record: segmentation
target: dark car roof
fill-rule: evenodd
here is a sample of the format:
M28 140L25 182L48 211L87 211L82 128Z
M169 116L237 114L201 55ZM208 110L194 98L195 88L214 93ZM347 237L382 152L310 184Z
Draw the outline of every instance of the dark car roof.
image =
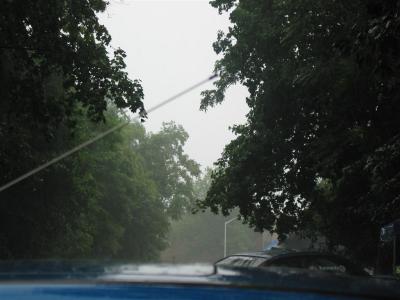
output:
M289 291L305 293L333 294L347 296L357 296L375 298L400 299L400 282L396 281L371 278L356 277L318 272L310 272L306 270L296 270L285 268L243 268L222 266L202 265L179 266L157 265L142 265L102 263L50 262L9 262L0 264L0 288L9 282L21 284L32 284L36 282L50 284L54 282L58 284L71 282L88 283L166 285L210 286L232 288L250 288L281 291Z
M236 257L238 256L263 258L266 262L259 266L265 267L270 265L269 264L279 260L288 258L297 257L303 257L307 256L316 257L323 257L337 262L346 266L350 270L349 274L360 276L371 276L364 269L351 261L341 256L329 253L316 251L297 251L299 250L280 248L277 247L264 251L243 253L235 254L228 256L229 257ZM218 264L226 259L227 257L225 257L215 263Z
M268 259L279 255L295 253L295 254L302 253L314 253L312 252L302 252L292 249L274 247L270 249L262 251L254 252L247 252L235 254L231 255L234 256L245 256L262 257Z
M259 257L267 259L271 259L276 257L280 257L311 256L317 256L334 257L338 259L344 260L346 259L342 257L331 253L316 251L301 251L293 249L279 248L273 248L268 250L255 252L247 252L229 255L232 256L244 256Z

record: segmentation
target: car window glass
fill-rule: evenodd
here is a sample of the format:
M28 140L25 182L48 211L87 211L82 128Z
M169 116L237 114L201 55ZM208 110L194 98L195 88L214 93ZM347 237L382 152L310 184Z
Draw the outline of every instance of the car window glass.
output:
M235 257L228 257L224 259L218 262L217 261L217 265L228 265L232 264L235 259Z
M266 260L265 258L258 257L254 257L249 265L249 266L254 267L258 267L262 265Z
M265 259L257 257L245 256L230 256L221 261L216 264L221 265L229 265L233 266L250 267L256 267L261 265L265 260Z
M217 263L219 265L228 265L239 266L243 265L244 261L244 259L242 257L238 256L231 256L222 260Z
M236 258L232 261L232 264L235 266L243 266L246 262L243 258L239 257L238 257Z

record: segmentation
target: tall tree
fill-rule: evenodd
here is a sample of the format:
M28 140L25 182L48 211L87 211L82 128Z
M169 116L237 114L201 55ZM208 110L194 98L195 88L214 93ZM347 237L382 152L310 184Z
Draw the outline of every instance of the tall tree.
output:
M176 169L183 170L188 166L181 161L174 161L174 168L169 168L171 160L180 155L185 156L197 169L197 164L188 158L181 148L171 148L171 144L177 141L172 137L160 140L154 147L150 147L154 136L165 134L165 129L173 136L179 137L184 131L181 126L170 124L158 133L147 133L141 124L133 123L73 155L36 175L1 193L0 209L0 258L115 258L144 261L157 259L160 253L167 245L167 236L170 220L169 212L171 208L165 199L164 186L160 184L160 179L154 171L148 168L149 164L156 162L158 167L168 179L168 184L176 189L182 185L181 178L176 176ZM127 120L123 118L115 108L111 107L105 114L107 123L93 123L83 115L79 115L72 139L69 130L59 132L51 144L53 148L68 148ZM184 211L186 207L180 208L185 203L174 203L176 211ZM192 184L186 184L187 195L192 195ZM146 157L141 150L142 146L147 148ZM164 156L164 149L169 149L168 154Z
M0 138L2 142L0 146L0 184L10 180L43 161L48 159L47 144L55 135L60 126L72 127L75 121L77 105L81 106L90 118L95 121L105 120L103 114L107 106L107 98L113 101L119 108L129 108L132 112L139 111L144 116L142 88L138 80L130 80L125 70L124 53L121 49L116 49L113 54L109 55L111 37L104 26L98 22L97 13L105 10L107 2L102 0L47 1L43 0L16 0L1 2L0 25Z
M240 212L249 223L258 228L278 232L282 238L292 231L301 231L311 235L324 235L332 249L341 244L352 254L370 263L373 259L380 226L399 216L400 167L399 163L400 143L399 60L400 41L397 33L400 23L398 16L400 1L300 1L215 0L210 3L221 12L229 11L232 24L227 33L220 32L214 50L224 56L215 65L220 76L215 89L203 92L202 109L223 102L225 90L238 81L248 88L250 95L246 100L250 108L246 124L232 128L238 137L227 146L212 177L213 183L203 206L226 214L235 207L240 207Z
M183 128L172 123L165 126L160 133L148 134L140 124L132 124L123 131L114 134L0 193L0 258L98 257L115 257L142 260L154 259L165 246L169 220L166 210L176 217L192 194L192 177L198 173L198 165L184 153L183 147L188 137ZM97 13L106 10L107 0L91 0L47 1L43 0L14 0L1 3L0 24L0 99L0 186L53 157L124 121L118 109L128 109L144 118L143 93L139 80L131 80L125 70L124 51L110 47L111 37L104 26L99 23Z
M177 220L183 212L190 210L195 198L193 183L196 177L200 175L200 169L198 164L185 153L183 148L189 136L182 126L178 125L173 122L163 123L162 129L157 133L149 133L143 141L138 143L137 151L144 157L144 163L150 175L155 181L159 192L167 209L167 213L173 218Z

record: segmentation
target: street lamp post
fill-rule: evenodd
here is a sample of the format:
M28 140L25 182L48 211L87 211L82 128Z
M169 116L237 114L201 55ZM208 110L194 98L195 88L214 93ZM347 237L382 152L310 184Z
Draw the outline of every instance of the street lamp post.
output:
M234 218L233 218L229 220L224 223L224 257L226 257L227 251L227 224L228 224L232 222L238 218L236 217Z

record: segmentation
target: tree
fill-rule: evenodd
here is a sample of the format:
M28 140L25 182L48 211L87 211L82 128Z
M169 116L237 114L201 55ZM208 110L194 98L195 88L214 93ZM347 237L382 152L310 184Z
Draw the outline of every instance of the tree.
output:
M168 229L168 219L164 213L162 202L157 193L154 182L149 178L141 162L142 158L129 146L137 131L143 131L142 125L130 125L130 132L117 132L112 135L50 167L1 193L1 232L2 248L0 254L1 258L54 258L58 257L77 258L109 258L114 257L147 260L156 257L165 244L165 236ZM78 117L73 140L68 129L64 132L59 132L50 145L52 149L56 148L67 149L123 121L114 108L106 112L107 124L94 124L83 115Z
M227 214L235 207L239 207L241 215L254 227L278 232L282 240L291 232L302 232L311 236L325 235L331 250L342 244L350 254L369 262L373 260L380 226L399 216L399 117L399 76L398 63L399 39L396 31L400 23L396 16L400 1L292 1L216 0L211 2L220 12L229 11L232 24L227 33L220 32L213 49L223 56L214 67L220 76L215 89L203 92L202 109L224 101L224 91L232 84L240 82L248 88L250 95L246 100L250 108L246 124L232 128L237 138L227 145L212 177L212 186L202 206Z
M15 0L1 3L0 34L0 99L0 138L2 142L0 146L0 183L4 183L29 170L48 158L48 143L64 125L70 129L74 125L78 107L84 107L83 111L94 121L104 120L103 114L107 106L107 99L111 99L119 108L128 108L133 112L139 111L144 117L143 96L142 88L138 80L130 80L125 70L124 53L121 49L116 49L112 55L108 54L111 38L105 27L98 22L97 13L105 10L107 2L102 0L41 1L31 0L27 1Z
M183 128L172 123L165 126L160 133L148 134L140 124L130 124L124 131L115 133L0 193L0 258L43 258L58 257L79 258L94 257L98 258L111 257L144 260L155 259L165 246L169 220L166 210L176 217L192 196L192 177L198 173L198 165L184 153L183 147L188 137ZM1 4L0 27L0 99L0 186L9 181L104 131L127 120L123 118L120 109L138 112L142 119L147 117L142 103L143 91L139 80L131 80L125 70L124 51L110 47L111 38L105 27L99 23L96 14L105 10L107 0L35 1L12 0ZM152 167L153 161L157 161L158 166Z
M1 239L0 257L4 259L61 258L116 258L142 262L157 259L160 253L167 245L167 236L170 220L168 213L170 206L166 203L160 179L147 167L153 162L158 162L158 167L168 179L168 184L176 189L182 186L186 188L188 196L192 194L192 185L184 186L176 174L177 169L183 171L187 167L180 161L174 161L173 168L169 168L172 160L180 155L185 157L197 167L196 163L187 157L182 148L185 141L179 142L180 147L171 148L171 144L178 143L175 139L182 133L188 138L182 127L171 124L158 133L147 133L141 123L132 123L123 130L114 133L28 179L2 192L0 204ZM114 106L105 111L106 123L93 123L83 114L78 115L72 139L69 128L64 131L60 131L50 144L52 149L68 149L114 126L127 121ZM166 129L171 137L160 140L154 149L150 146L155 136L164 135ZM145 157L140 150L142 146L148 150ZM177 211L184 210L175 204ZM168 155L164 150L169 148Z
M195 178L200 175L200 169L198 164L184 153L183 147L189 136L182 126L177 125L173 122L163 123L162 129L156 134L149 133L143 140L138 142L137 151L144 157L144 164L151 177L155 181L158 190L169 215L174 219L178 219L183 212L190 210L195 198L193 187L193 183Z

